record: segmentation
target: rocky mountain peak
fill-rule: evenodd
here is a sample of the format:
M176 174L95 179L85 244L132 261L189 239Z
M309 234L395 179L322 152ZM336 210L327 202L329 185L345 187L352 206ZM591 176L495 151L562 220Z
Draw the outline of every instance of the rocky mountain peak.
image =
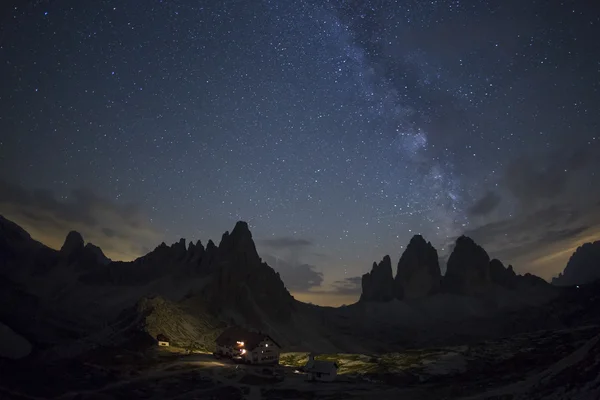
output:
M509 268L505 268L503 264L500 260L496 259L492 259L489 264L490 272L490 278L492 282L498 285L508 288L514 288L516 285L516 280L517 276L510 265Z
M219 246L220 248L229 242L229 238L230 236L229 231L225 231L222 235L221 240Z
M221 243L219 244L219 248L224 247L222 246L240 248L240 246L254 246L252 235L250 231L247 223L243 221L238 221L235 226L231 233L227 230L222 236Z
M217 247L212 240L209 240L207 243L206 251L213 251L217 249Z
M11 242L16 241L27 241L31 239L30 235L21 227L15 223L7 219L0 215L0 240L3 240Z
M15 259L22 257L30 257L33 255L32 248L36 243L25 230L15 223L5 218L0 215L0 270L5 270L5 267L13 263ZM46 262L37 262L35 264L41 267ZM22 268L15 269L21 271Z
M580 285L590 283L600 278L600 241L584 243L583 245L577 248L570 258L563 272L557 277L552 279L552 284L560 286Z
M84 249L84 242L83 238L81 234L75 231L70 231L67 236L63 245L59 251L64 255L70 255L79 250Z
M224 233L218 248L219 250L221 260L230 259L235 259L234 263L250 266L260 265L261 261L260 257L259 257L250 231L246 222L242 221L238 221L231 233L227 232Z
M250 238L251 240L252 236L248 224L244 221L238 221L234 227L232 231L232 236L235 237L241 237L246 236Z
M455 246L447 262L447 270L443 280L443 286L446 291L466 295L479 294L485 292L491 282L490 271L490 259L488 254L482 247L478 245L470 238L463 235L456 240Z
M204 247L199 239L195 244L191 240L187 251L186 260L194 265L199 265L205 252Z
M415 234L411 239L407 247L408 249L408 246L418 246L423 247L427 245L428 243L424 238L423 236L419 234Z
M178 242L174 243L171 247L172 252L172 256L174 260L180 260L180 259L184 258L187 252L186 244L186 240L182 237Z
M171 247L173 250L178 251L186 250L186 240L183 238L182 237L179 241L172 244Z
M373 263L371 272L367 273L362 276L362 292L360 300L363 301L389 301L394 298L393 291L394 282L390 256L386 255L379 264Z
M396 298L401 299L421 298L434 293L440 290L441 275L438 256L436 249L420 235L414 235L400 258L397 268L397 272L394 283L394 293Z
M233 309L244 318L246 322L261 323L261 312L275 320L288 320L293 306L293 298L286 289L279 275L268 265L262 262L258 254L248 226L245 222L238 222L232 231L223 234L218 250L210 240L207 245L205 259L212 260L209 264L214 273L213 284L206 288L203 295L210 303L226 309Z
M87 253L91 255L96 262L101 265L106 265L110 263L112 261L107 257L106 257L100 247L96 246L91 243L87 243L84 248Z

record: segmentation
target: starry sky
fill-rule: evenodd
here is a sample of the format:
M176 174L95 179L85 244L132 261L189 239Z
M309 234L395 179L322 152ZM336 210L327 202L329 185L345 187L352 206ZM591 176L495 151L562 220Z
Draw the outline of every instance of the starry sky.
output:
M361 275L387 253L396 262L412 235L420 233L439 250L442 268L457 235L467 234L519 273L531 272L548 279L561 271L578 244L600 238L600 10L587 1L312 1L308 0L204 1L179 0L115 1L3 1L0 14L0 213L24 226L36 239L59 248L68 230L77 229L114 259L133 259L164 241L218 239L240 219L249 222L261 257L277 270L292 293L301 300L334 305L357 300Z

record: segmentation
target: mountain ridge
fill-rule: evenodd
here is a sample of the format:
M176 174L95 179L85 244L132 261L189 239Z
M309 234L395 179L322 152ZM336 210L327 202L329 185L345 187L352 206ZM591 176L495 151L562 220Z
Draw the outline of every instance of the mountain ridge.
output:
M422 237L413 238L401 256L394 278L390 257L386 256L363 281L363 286L371 286L358 303L338 308L312 306L296 300L287 289L279 274L259 257L247 222L238 222L232 231L223 233L218 246L210 239L204 247L200 241L187 243L183 238L169 246L163 242L147 254L129 262L107 260L99 248L86 243L75 233L68 235L62 250L53 250L34 240L20 226L3 219L0 223L1 276L9 287L22 287L21 291L7 292L7 299L22 304L16 311L6 307L0 309L0 320L37 346L59 349L109 326L125 326L150 336L164 328L180 342L197 342L207 349L210 340L197 338L183 325L204 326L239 325L269 333L287 348L320 351L379 351L402 348L420 343L453 343L461 337L479 338L494 337L500 334L564 324L560 319L552 318L545 307L563 292L532 275L520 276L497 260L490 260L485 251L468 238L461 238L450 263L460 284L446 283L440 273L436 249ZM139 317L140 323L125 325L124 315L140 315L140 304L150 304L145 299L158 299L151 313L158 317L154 321ZM168 314L157 310L173 310L175 324L170 332ZM35 329L21 315L37 315ZM140 337L116 328L115 332L131 337ZM486 290L476 290L478 285L483 285ZM386 285L381 291L379 281ZM570 309L561 314L575 312Z
M422 299L442 293L448 293L464 296L490 299L493 294L499 290L507 290L526 294L530 290L552 292L552 286L543 279L531 274L517 275L511 265L506 268L500 260L490 258L486 251L469 237L463 235L457 238L455 246L448 260L446 274L442 276L436 249L420 235L414 235L399 258L396 275L391 274L391 259L387 254L381 263L374 263L371 271L363 275L361 301L387 302L393 300L401 300ZM393 288L393 295L388 295L390 284Z

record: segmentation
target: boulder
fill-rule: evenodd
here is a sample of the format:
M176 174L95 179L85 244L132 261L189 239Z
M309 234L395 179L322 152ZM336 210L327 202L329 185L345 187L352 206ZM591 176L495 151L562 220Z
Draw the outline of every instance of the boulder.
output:
M402 255L398 263L396 276L394 282L394 294L397 299L408 299L421 298L440 291L441 277L438 255L436 249L420 235L414 235Z
M362 276L362 292L360 300L363 301L391 301L394 297L394 282L390 256L387 254L379 264L374 263L371 272L367 273Z

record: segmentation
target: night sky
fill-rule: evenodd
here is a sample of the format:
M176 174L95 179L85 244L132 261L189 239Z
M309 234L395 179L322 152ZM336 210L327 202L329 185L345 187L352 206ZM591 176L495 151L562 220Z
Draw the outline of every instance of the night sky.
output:
M548 279L560 272L577 244L600 238L600 12L591 1L276 1L91 1L15 1L0 8L0 212L52 247L59 247L68 231L75 228L114 259L133 259L159 244L184 238L216 241L240 219L249 222L261 256L280 272L287 286L300 299L326 305L356 300L358 277L388 253L394 264L413 234L420 233L437 247L443 267L454 239L464 232L519 273L532 272Z

